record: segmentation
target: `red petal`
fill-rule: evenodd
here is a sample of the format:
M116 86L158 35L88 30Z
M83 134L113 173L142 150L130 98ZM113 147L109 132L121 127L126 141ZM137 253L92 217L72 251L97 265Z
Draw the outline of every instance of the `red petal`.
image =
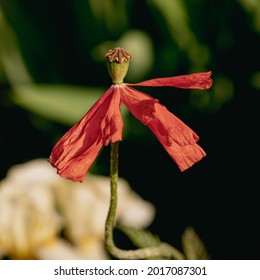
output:
M184 75L172 77L163 78L159 78L147 80L139 83L131 84L127 84L125 85L134 86L153 86L151 87L167 86L180 88L191 89L207 89L211 87L213 82L211 78L210 77L212 73L210 70L209 72L193 73L195 74Z
M120 96L119 92L114 90L114 87L110 87L106 92L92 107L77 124L72 127L55 145L50 156L49 161L57 170L58 174L63 177L69 179L82 182L88 170L97 156L103 144L104 145L108 145L110 141L115 142L122 139L122 133L123 123L119 108L120 106Z
M165 149L176 163L182 172L183 171L190 167L195 163L203 158L206 154L200 146L196 144L199 138L196 133L192 130L179 119L169 111L155 99L132 88L125 86L121 93L121 100L129 109L133 115L143 123L148 126L157 137Z

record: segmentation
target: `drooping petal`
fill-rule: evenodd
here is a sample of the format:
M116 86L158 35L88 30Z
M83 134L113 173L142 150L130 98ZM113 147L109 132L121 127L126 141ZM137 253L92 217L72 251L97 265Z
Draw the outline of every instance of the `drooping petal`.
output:
M69 179L82 182L88 170L97 156L102 146L107 145L111 142L122 140L122 133L123 123L120 111L120 96L119 92L115 91L112 85L106 92L92 107L77 124L72 127L55 145L50 156L49 161L57 170L58 174L63 177Z
M203 72L186 75L174 76L175 77L158 78L147 80L139 83L131 84L127 84L125 85L132 86L150 86L154 87L165 86L181 88L190 89L207 89L211 87L213 82L211 78L210 77L212 73L211 71L207 72Z
M148 126L157 137L160 142L171 157L176 163L181 171L184 171L203 158L206 154L202 148L198 145L196 143L199 139L198 135L191 129L162 105L155 99L137 90L127 86L123 86L121 94L121 100L129 109L133 115L143 123Z

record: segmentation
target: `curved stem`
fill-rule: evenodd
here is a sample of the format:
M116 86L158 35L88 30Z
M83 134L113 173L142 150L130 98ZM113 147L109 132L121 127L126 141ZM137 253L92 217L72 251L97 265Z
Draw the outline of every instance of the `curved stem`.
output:
M166 243L161 243L157 246L138 249L132 250L124 250L119 248L114 244L113 235L114 222L116 213L117 203L117 192L118 170L118 156L119 142L114 142L116 143L111 143L110 164L110 185L111 189L110 204L105 227L105 241L106 247L110 254L119 259L145 259L157 257L163 258L176 259L184 259L183 254L170 245Z

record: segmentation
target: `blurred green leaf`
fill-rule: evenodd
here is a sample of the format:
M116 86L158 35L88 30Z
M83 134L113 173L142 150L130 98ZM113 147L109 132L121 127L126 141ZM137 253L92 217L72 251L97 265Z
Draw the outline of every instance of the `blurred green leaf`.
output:
M177 43L181 48L186 49L191 46L189 45L192 39L193 35L188 25L188 17L186 9L186 6L184 2L180 0L171 1L165 0L148 0L148 3L156 9L163 17L172 37Z
M240 3L248 13L249 14L251 15L250 19L254 29L256 32L260 32L260 1L258 0L239 0Z
M205 260L209 259L209 257L206 249L204 245L204 244L195 231L192 227L187 227L184 232L182 236L182 244L185 257L189 260Z
M105 91L105 89L99 88L84 87L64 85L49 85L45 84L43 85L26 85L14 87L11 97L16 104L33 113L45 118L62 124L69 125L75 124L90 108Z
M254 86L254 88L259 90L260 88L260 71L253 73L250 79L250 83L253 88Z
M5 76L10 84L29 82L32 80L25 64L17 44L17 39L15 34L11 27L6 20L3 12L0 5L0 36L1 40L0 45L0 70L3 74L0 73L1 75Z
M158 246L163 244L158 236L153 234L149 231L145 229L131 227L122 225L118 225L117 228L119 229L128 236L128 237L136 247L141 248L155 247ZM168 253L168 257L160 257L159 259L168 259L169 256L172 259L184 259L184 257L182 253L178 250L172 246L170 244L164 243L165 249ZM152 257L148 259L158 259L157 257Z
M108 27L111 32L115 32L122 29L126 26L128 22L127 13L127 1L125 0L105 0L107 1L99 0L89 0L89 4L92 12L97 20L102 21L104 21L107 27Z
M161 14L164 21L169 31L172 38L173 42L175 42L183 52L186 52L195 69L203 69L207 63L209 59L209 49L205 46L201 45L198 41L192 29L189 24L189 17L187 11L187 2L180 0L171 1L165 0L148 0L148 3L152 6Z
M155 235L150 232L150 231L138 228L129 227L129 226L118 225L117 228L127 235L134 245L140 248L150 247L159 245L161 242L161 241L158 236Z

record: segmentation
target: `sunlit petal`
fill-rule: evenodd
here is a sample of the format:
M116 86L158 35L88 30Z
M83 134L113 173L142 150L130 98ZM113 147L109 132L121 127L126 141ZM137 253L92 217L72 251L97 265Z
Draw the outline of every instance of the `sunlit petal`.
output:
M176 163L182 172L204 157L206 154L200 146L196 144L199 138L197 134L179 119L169 111L155 99L132 88L126 86L122 89L121 98L122 102L128 107L132 114L144 124L148 126L157 137L165 149Z
M161 78L157 78L144 81L139 83L132 84L128 84L126 85L133 86L145 86L160 87L165 86L181 88L188 89L202 89L204 90L210 88L212 85L212 80L210 77L212 73L211 71L207 72L195 73L193 74L176 76L172 77Z
M56 144L53 149L49 160L52 165L57 168L57 173L63 177L69 179L82 182L88 170L97 156L103 145L107 145L111 142L115 142L122 139L122 133L123 123L119 108L120 106L120 96L119 92L114 92L114 87L110 87L106 93L93 105L89 112L84 115L82 119L67 132Z

